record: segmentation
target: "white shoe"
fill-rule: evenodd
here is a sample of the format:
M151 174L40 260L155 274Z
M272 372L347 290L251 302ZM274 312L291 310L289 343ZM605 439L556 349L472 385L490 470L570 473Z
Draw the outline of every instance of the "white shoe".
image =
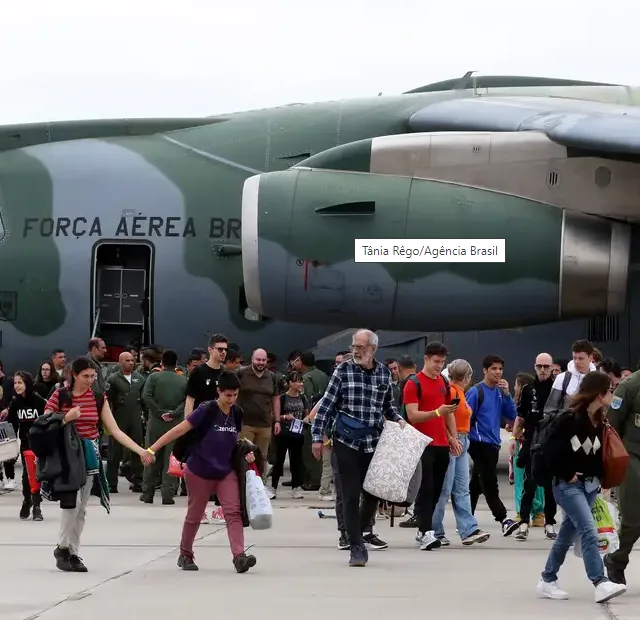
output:
M427 531L422 537L420 544L420 550L432 550L441 547L442 545L441 541L436 537L434 531Z
M555 600L565 600L569 598L567 593L559 587L557 582L548 583L543 580L540 580L536 588L536 591L539 596Z
M325 494L319 494L319 498L321 501L325 501L330 502L335 501L335 496L331 493L327 493Z
M216 506L211 515L211 522L217 524L225 524L226 522L222 508L221 506Z
M276 493L273 487L269 486L270 487L266 487L265 489L270 500L271 499L275 499L276 495Z
M206 513L202 516L200 524L210 525L210 522L206 514Z
M624 584L620 584L609 581L604 581L597 585L595 588L594 598L596 603L604 603L626 592L627 587Z
M299 488L292 488L291 493L291 498L294 499L303 499L304 497Z
M17 486L15 480L16 479L7 479L5 482L4 486L4 490L6 491L10 491L15 490Z

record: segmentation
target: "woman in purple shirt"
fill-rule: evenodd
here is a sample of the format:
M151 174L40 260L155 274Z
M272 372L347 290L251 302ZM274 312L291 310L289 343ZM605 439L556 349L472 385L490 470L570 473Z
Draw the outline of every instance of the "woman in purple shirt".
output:
M183 527L178 566L184 570L199 570L194 561L193 544L201 522L202 515L211 495L215 493L221 502L226 524L234 565L237 572L244 573L256 564L256 557L244 554L244 534L240 503L239 482L233 467L232 456L242 425L242 410L236 403L240 386L239 378L233 372L221 372L217 382L218 399L201 403L185 420L158 439L148 450L152 454L191 430L205 424L209 426L201 439L190 445L185 472L185 478L188 491L188 507ZM251 453L247 455L247 462L253 462L256 457Z

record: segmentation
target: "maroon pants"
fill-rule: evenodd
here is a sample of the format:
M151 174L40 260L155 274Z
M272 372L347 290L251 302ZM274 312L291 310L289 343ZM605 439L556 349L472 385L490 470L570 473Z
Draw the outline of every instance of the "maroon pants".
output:
M183 527L180 548L182 554L190 558L194 559L193 545L205 509L211 495L215 493L220 501L224 514L231 551L234 558L244 552L244 537L238 481L235 471L230 472L223 480L210 480L202 478L187 470L184 474L188 491L188 507Z

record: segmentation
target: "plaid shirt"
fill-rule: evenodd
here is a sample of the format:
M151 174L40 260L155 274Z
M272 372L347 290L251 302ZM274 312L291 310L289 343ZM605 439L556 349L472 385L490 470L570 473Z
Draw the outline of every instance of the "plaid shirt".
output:
M342 363L335 369L319 405L318 412L314 420L311 432L313 442L323 442L323 434L332 435L332 429L338 415L345 414L370 427L378 429L378 433L351 442L334 435L334 439L356 450L362 449L366 452L374 452L383 427L384 417L393 421L401 420L394 402L391 373L385 365L374 359L375 367L370 371L364 370L353 361L349 360Z

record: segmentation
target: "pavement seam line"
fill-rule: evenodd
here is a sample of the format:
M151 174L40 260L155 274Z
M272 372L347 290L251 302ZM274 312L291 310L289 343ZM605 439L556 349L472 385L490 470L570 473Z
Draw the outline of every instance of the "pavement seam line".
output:
M111 576L89 588L87 588L71 594L49 606L34 613L23 619L26 620L36 620L49 611L54 609L67 602L73 602L81 600L91 595L100 587L110 582L132 573L137 570L164 558L177 551L180 547L172 547L168 551L137 566L116 575ZM226 529L225 526L203 535L196 538L194 542L199 541L216 534Z
M602 606L605 613L609 620L619 620L619 618L613 611L610 605L611 604L607 602L602 605Z

